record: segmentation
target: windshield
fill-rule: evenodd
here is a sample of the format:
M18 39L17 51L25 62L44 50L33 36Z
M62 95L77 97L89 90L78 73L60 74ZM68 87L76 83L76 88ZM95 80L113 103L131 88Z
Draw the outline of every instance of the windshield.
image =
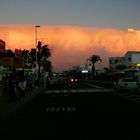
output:
M98 135L98 137L107 135L110 136L112 129L114 134L113 139L125 130L128 130L125 138L132 134L132 129L138 134L140 123L140 45L140 0L0 0L0 124L1 140L3 135L5 139L31 139L38 138L39 140L50 139L59 139L63 140L74 139L95 139L94 136ZM120 82L121 79L126 82Z

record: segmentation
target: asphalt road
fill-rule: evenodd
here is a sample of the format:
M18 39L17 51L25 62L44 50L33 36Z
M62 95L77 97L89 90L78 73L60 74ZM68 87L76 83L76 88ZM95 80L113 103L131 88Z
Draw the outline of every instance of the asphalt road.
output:
M47 89L43 92L39 94L29 102L23 105L4 120L0 127L0 136L3 139L31 139L37 139L41 140L48 139L46 140L59 139L63 140L75 139L79 140L96 139L103 138L117 139L121 138L128 139L140 139L140 107L139 103L134 102L126 98L113 94L117 92L115 92L110 89L106 90L98 87L90 86L84 83L80 83L77 87L71 88L66 88L62 86L54 89Z

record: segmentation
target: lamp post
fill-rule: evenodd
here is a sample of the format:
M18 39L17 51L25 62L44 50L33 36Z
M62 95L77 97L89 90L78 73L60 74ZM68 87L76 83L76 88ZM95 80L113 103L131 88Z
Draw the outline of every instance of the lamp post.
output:
M35 43L36 47L35 45L36 51L36 83L37 85L38 76L38 72L37 68L38 64L37 53L37 48L38 50L37 45L37 28L41 27L38 25L37 25L35 27Z
M41 27L38 25L36 25L35 28L35 37L36 45L35 43L36 47L35 46L36 49L36 65L37 63L37 28Z

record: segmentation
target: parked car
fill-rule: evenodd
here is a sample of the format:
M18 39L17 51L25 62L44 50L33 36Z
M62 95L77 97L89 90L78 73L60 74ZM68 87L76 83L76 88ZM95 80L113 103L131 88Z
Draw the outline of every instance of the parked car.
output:
M139 86L137 81L131 78L122 78L117 81L119 82L115 82L114 85L116 89L123 90L138 90Z

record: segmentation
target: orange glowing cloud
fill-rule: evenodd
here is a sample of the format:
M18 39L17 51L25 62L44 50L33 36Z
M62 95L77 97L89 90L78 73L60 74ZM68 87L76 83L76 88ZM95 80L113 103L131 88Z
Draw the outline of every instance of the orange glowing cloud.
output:
M140 31L129 30L124 31L115 29L109 29L89 28L70 26L42 26L39 28L37 28L37 36L38 40L43 42L44 44L48 44L52 52L52 56L51 58L53 65L55 69L60 70L67 68L69 68L74 65L83 64L85 63L87 58L91 56L92 54L96 54L100 56L101 57L103 61L98 64L97 66L103 67L104 66L108 67L108 58L114 56L122 56L128 51L140 51L139 45L140 43ZM30 25L5 25L7 26L0 25L0 39L4 40L6 43L6 49L10 49L15 50L15 48L22 49L30 49L35 47L35 27Z

